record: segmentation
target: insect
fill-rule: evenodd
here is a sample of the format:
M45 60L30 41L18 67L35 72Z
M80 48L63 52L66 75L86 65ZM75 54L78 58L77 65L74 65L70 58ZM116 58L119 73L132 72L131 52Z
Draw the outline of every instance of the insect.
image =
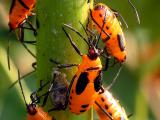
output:
M100 120L128 120L128 118L125 111L120 105L119 103L112 95L108 90L105 90L105 92L101 94L99 94L94 104L94 108L96 111L98 115Z
M12 31L18 30L18 34L17 35L19 40L26 50L35 58L35 56L27 47L24 43L35 44L36 41L24 41L24 29L32 30L34 33L35 36L37 34L36 30L28 20L27 18L30 16L34 15L34 13L32 13L33 10L36 3L36 0L12 0L12 3L10 8L9 17L9 22L8 24L10 29L10 33ZM8 63L8 67L10 71L10 67L9 52L9 40L8 43L7 55ZM29 27L25 27L24 24L24 23L28 23Z
M95 26L98 32L101 36L102 39L105 44L105 48L107 53L107 55L111 55L112 56L121 63L125 61L126 57L126 50L125 52L126 43L124 35L122 29L116 16L112 10L108 7L105 5L101 3L98 3L98 4L94 6L93 10L90 11L90 14L91 18L95 24Z
M63 26L62 28L68 39L75 50L82 58L82 62L79 64L59 64L55 62L52 59L52 62L56 63L58 68L62 68L74 66L77 66L78 69L71 82L68 89L67 94L67 98L69 106L69 110L73 113L78 114L82 113L90 109L99 93L104 91L102 85L101 77L102 73L101 74L102 68L102 66L101 61L99 57L102 52L102 50L98 49L90 42L90 43L76 30L70 26L66 24L63 25L65 26L76 32L77 34L81 36L84 41L86 42L89 47L88 54L82 54L73 41L71 37L66 31Z
M50 116L49 115L46 111L45 113L43 109L44 108L37 106L37 104L40 98L38 98L38 96L36 94L32 93L30 97L31 97L32 102L29 104L27 104L23 90L23 89L20 79L20 74L18 69L18 79L21 90L25 104L26 104L27 112L28 113L27 116L27 120L55 120Z
M36 31L32 25L27 19L28 17L33 15L33 13L32 12L36 3L36 0L12 0L12 2L9 14L9 22L8 24L10 28L10 31L14 30L18 28L20 28L19 31L20 31L24 28L32 30L35 32ZM22 25L26 22L29 24L30 28L27 28Z
M66 74L61 72L58 70L54 70L53 74L52 75L52 79L50 83L50 81L46 83L43 86L41 83L41 86L39 90L38 91L38 92L42 90L47 84L49 84L49 88L46 88L49 90L41 96L44 96L44 100L42 106L45 106L49 96L50 98L50 99L54 107L48 110L48 112L54 111L57 110L62 110L66 109L66 96L68 88L68 82L66 78Z
M105 49L107 54L107 56L112 56L120 63L121 63L125 62L126 58L126 49L125 51L126 46L126 42L123 31L122 30L121 26L117 18L118 14L122 18L126 25L127 25L123 18L117 11L113 10L104 4L100 3L96 4L92 10L90 10L90 14L91 18L94 23L96 29L101 36L101 38L103 41L105 45ZM136 14L139 22L139 20L138 13L136 9L130 1L130 0L129 1L130 3L136 12ZM99 42L98 40L97 42Z

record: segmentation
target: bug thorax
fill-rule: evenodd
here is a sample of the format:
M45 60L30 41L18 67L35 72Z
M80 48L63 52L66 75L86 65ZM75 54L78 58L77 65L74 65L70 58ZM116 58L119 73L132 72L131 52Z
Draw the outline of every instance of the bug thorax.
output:
M27 105L27 112L31 115L35 115L37 113L36 106L35 104L31 104Z
M87 56L92 60L98 59L96 58L99 57L101 54L103 50L99 49L98 49L94 46L90 46L88 51L88 55Z

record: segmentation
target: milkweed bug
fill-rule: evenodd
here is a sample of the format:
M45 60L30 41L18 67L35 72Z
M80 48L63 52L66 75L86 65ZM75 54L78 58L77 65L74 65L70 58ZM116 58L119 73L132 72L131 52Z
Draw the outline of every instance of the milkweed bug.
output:
M33 44L36 42L34 41L24 41L24 29L26 29L34 31L35 36L37 34L36 30L28 20L27 18L30 16L34 15L33 14L32 12L36 3L36 0L12 0L12 3L10 8L9 17L9 21L8 26L9 24L10 31L16 31L14 30L18 29L18 38L21 43L28 52L34 57L36 56L27 48L27 46L23 43L28 43ZM7 54L8 64L8 68L10 69L9 52L9 46L8 44ZM25 28L24 23L29 23L27 24L31 27L26 27Z
M45 106L47 102L49 96L54 107L48 110L48 112L54 111L57 110L65 110L67 106L66 105L66 96L68 88L68 82L66 78L66 74L61 72L57 70L54 70L52 74L52 80L42 85L42 81L41 83L40 87L41 86L36 92L40 92L43 88L49 84L48 91L43 94L42 96L44 96L44 98L42 106Z
M89 54L82 54L73 41L71 37L66 31L63 26L62 28L63 30L71 44L75 50L82 58L82 62L79 64L59 64L52 60L52 62L56 63L58 68L62 68L74 66L77 66L78 69L71 82L68 89L67 94L67 98L69 106L69 108L72 113L79 114L84 112L90 109L99 93L101 93L104 91L102 85L101 77L102 73L102 66L101 61L99 57L102 52L102 50L95 47L93 43L93 40L86 40L86 38L81 35L75 28L74 30L87 44L89 48L88 53ZM65 24L63 25L70 28L71 26ZM89 35L88 38L89 39L90 39Z
M19 30L19 31L23 30L21 28L30 29L28 30L33 30L35 33L36 31L32 25L27 19L28 17L33 15L33 13L32 12L36 3L36 0L12 0L12 3L10 8L9 17L9 22L8 24L10 28L10 31L14 30L18 28L20 28ZM27 28L23 26L26 21L29 24L30 28Z
M18 72L18 79L21 90L25 104L26 104L27 112L28 113L27 116L27 120L55 120L50 116L49 115L46 111L45 113L43 109L44 108L37 106L37 102L38 103L40 98L38 98L37 94L32 93L30 97L31 97L32 102L29 104L27 104L24 93L23 88L21 83L19 69Z
M90 14L91 18L95 24L95 26L97 30L100 34L102 39L105 44L105 48L106 48L107 55L110 55L117 59L120 63L124 62L126 58L126 50L125 52L126 43L124 35L122 29L116 16L112 10L108 7L105 5L101 3L100 3L96 5L95 5L93 9L94 10L90 10Z
M105 48L107 56L112 56L120 63L121 63L125 62L126 58L126 52L125 48L126 46L126 42L123 31L117 18L118 14L120 16L125 23L127 27L129 27L128 26L121 15L116 11L110 8L104 4L100 3L96 4L92 10L90 10L90 14L91 18L94 23L96 29L100 35L105 45ZM138 22L140 22L137 10L136 9L133 5L130 0L129 1L129 2L134 9L138 20ZM98 41L99 43L99 38Z
M105 90L105 92L101 94L99 94L94 104L94 108L96 111L98 115L100 120L128 120L128 118L125 111L120 105L119 103L112 95L108 90Z

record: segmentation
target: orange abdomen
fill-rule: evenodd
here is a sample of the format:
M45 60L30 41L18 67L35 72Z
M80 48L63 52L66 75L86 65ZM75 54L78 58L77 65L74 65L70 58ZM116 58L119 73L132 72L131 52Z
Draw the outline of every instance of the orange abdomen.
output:
M91 17L94 23L95 27L99 34L101 33L101 37L104 43L105 43L106 49L108 54L116 58L118 61L123 62L125 60L126 54L125 49L126 43L123 32L118 20L113 12L110 8L105 5L101 3L98 3L91 12ZM104 31L102 33L102 25ZM104 19L106 20L105 23L105 24L104 23ZM104 25L104 26L103 27L103 23Z
M31 15L31 11L32 11L35 5L36 1L37 0L22 0L18 1L20 0L13 0L10 10L9 17L9 26L11 30L15 30L17 28L24 22L25 22L25 19L29 16ZM22 1L23 2L19 2L21 1Z
M50 117L48 113L43 111L44 110L40 107L37 107L36 109L37 111L35 115L27 114L27 120L53 120L51 116Z
M113 98L112 94L108 91L106 90L103 94L99 94L96 100L96 101L106 112L110 114L113 119L114 120L128 120L127 116L124 110L120 105L117 100ZM101 120L110 120L110 119L107 115L103 113L101 109L95 104L94 103L94 108L96 111L100 119Z

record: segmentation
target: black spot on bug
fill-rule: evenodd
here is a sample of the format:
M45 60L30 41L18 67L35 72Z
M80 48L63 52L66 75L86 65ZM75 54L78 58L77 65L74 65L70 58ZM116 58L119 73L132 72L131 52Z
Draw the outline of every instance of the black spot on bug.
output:
M109 28L107 25L106 27L107 31Z
M118 34L117 33L117 38L119 46L121 51L124 51L125 48L122 35Z
M100 68L98 67L91 67L86 69L88 70L86 71L98 70Z
M85 110L80 110L81 113L87 111Z
M102 14L99 14L100 17L102 17Z
M69 110L71 110L71 107L69 107Z
M101 79L103 78L101 78L102 74L100 70L99 73L97 77L95 78L94 83L94 88L97 93L100 89L102 85Z
M110 116L112 116L112 113L109 112Z
M74 93L73 89L72 92L73 93Z
M109 108L108 105L105 105L105 109L108 109Z
M104 102L104 98L102 96L101 101Z
M71 102L69 100L69 105L71 105Z
M70 96L70 99L72 99L72 96Z
M86 108L90 105L88 104L84 105L81 105L82 108Z
M88 73L86 72L82 72L79 77L76 85L76 94L79 95L83 92L89 82L87 75L88 77Z
M107 36L104 40L103 38L103 41L104 43L108 41L108 40L111 38Z

